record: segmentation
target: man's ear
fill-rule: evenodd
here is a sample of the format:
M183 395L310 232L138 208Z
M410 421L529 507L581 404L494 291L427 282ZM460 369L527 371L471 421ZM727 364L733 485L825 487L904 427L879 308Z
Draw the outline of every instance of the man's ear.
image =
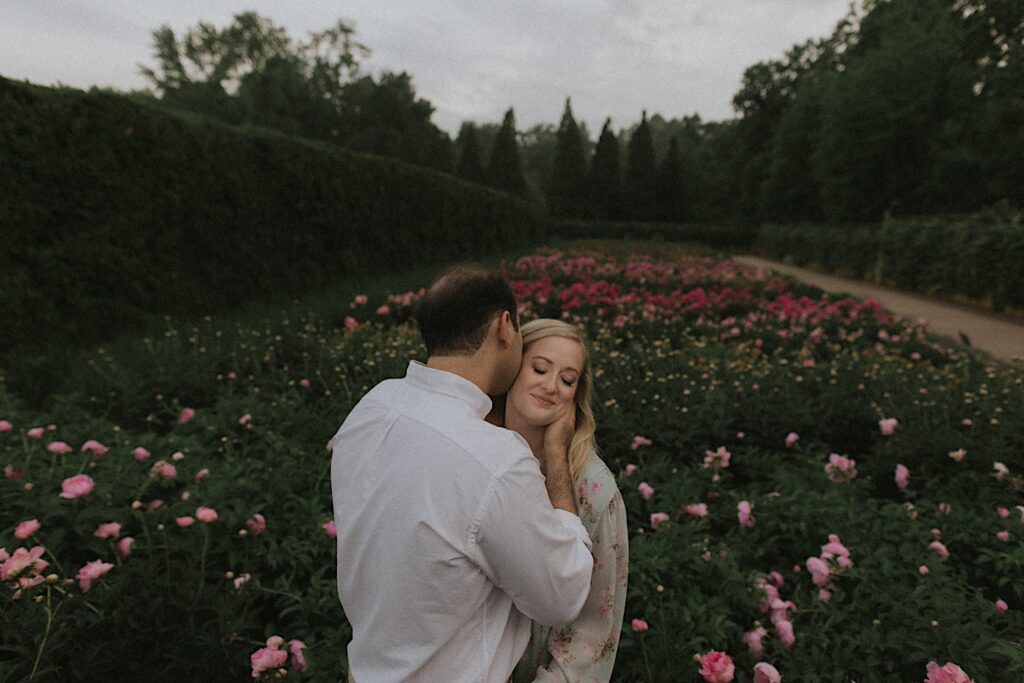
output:
M511 347L514 333L514 329L509 311L503 311L496 320L497 330L497 337L503 348Z

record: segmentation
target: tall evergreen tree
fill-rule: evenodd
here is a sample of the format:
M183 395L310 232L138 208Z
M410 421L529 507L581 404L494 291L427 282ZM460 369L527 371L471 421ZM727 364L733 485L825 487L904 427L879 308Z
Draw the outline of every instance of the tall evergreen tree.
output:
M557 142L548 194L548 208L552 216L563 218L582 218L585 209L586 163L584 152L584 144L580 130L572 114L571 101L567 98L557 137Z
M456 144L459 149L459 159L456 171L456 176L467 181L486 185L486 172L482 162L482 156L475 126L470 122L464 122L460 129Z
M656 217L657 171L653 142L644 110L641 123L629 140L628 149L628 160L624 184L625 195L623 200L626 218L644 221L652 220Z
M686 219L685 208L682 161L679 149L678 139L673 135L668 150L658 171L658 181L656 197L657 212L656 217L661 220L672 222L682 222Z
M622 186L620 166L620 151L618 141L611 129L611 120L607 119L604 125L596 147L588 177L589 214L599 220L616 220L622 217Z
M513 109L511 107L505 114L502 126L497 135L487 168L487 176L488 184L493 188L525 198L527 193L527 186L518 149Z

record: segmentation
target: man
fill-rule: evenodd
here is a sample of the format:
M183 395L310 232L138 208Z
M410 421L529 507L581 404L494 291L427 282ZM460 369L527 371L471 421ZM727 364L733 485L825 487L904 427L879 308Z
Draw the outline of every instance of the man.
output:
M593 563L588 536L575 511L566 452L572 432L570 419L559 420L545 435L543 464L519 435L484 421L492 405L488 395L505 394L518 374L522 353L516 302L506 279L477 267L460 267L445 272L428 290L416 313L427 350L427 365L411 362L405 378L385 381L370 390L351 412L333 440L332 487L337 535L339 596L354 633L348 649L351 675L357 683L386 683L404 681L505 683L530 640L530 619L554 627L576 618L588 594Z

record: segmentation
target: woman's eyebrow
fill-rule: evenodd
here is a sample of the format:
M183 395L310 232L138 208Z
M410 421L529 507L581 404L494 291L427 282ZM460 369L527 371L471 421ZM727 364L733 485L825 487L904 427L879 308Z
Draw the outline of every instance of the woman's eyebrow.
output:
M533 359L537 359L545 361L549 364L554 365L554 362L547 358L538 354L532 356ZM580 371L573 367L570 366L562 369L565 371L570 371L580 375Z

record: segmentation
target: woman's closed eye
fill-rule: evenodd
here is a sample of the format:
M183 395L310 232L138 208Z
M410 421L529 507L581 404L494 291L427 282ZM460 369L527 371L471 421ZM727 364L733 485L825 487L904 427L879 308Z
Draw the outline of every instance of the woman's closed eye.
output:
M561 380L566 386L571 388L575 383L575 378L570 378L562 377ZM533 369L536 374L543 375L548 371L544 368L534 366Z

